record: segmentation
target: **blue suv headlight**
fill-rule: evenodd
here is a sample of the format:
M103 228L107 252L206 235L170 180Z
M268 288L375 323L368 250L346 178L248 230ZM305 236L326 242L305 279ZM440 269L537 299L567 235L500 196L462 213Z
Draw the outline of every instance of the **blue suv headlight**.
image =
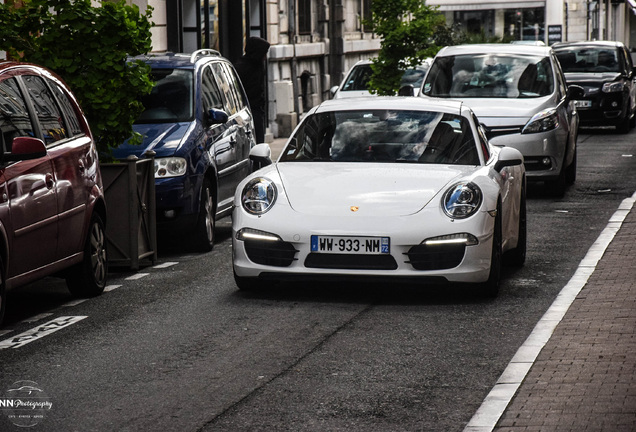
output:
M186 173L187 164L185 158L175 157L169 157L167 158L157 158L154 160L155 168L155 178L165 178L181 176Z
M522 130L522 134L544 132L558 128L559 124L557 109L551 108L542 111L534 115Z

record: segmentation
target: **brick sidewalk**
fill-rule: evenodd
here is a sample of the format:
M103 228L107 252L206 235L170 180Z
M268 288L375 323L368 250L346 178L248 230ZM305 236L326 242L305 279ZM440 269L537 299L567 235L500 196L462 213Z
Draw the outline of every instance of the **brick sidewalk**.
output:
M499 432L604 431L636 432L636 208L628 215L587 282L574 301L537 358L494 430Z

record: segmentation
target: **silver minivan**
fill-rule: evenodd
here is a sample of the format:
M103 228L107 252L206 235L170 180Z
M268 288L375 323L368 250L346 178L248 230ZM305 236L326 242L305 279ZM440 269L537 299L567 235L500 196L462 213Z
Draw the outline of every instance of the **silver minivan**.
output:
M494 145L515 147L524 155L528 181L542 181L557 195L563 195L567 185L574 183L576 176L576 148L579 118L573 101L583 93L583 88L573 86L569 91L557 59L549 47L509 44L476 44L445 47L437 54L423 83L420 97L452 98L461 100L473 109L483 126L489 139Z

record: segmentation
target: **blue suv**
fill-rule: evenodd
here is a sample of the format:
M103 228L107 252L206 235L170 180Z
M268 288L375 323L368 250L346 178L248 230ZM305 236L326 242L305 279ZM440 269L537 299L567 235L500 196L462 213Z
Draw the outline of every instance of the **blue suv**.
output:
M154 88L143 100L145 110L135 123L134 130L142 134L144 142L139 146L126 143L113 151L113 156L120 160L132 155L144 158L147 151L155 151L155 167L157 228L160 233L177 233L182 237L187 234L187 240L197 251L209 251L213 248L215 221L231 213L234 190L239 182L251 172L250 150L255 144L253 120L248 101L239 78L230 62L214 50L200 50L190 54L174 54L148 55L139 57L151 66Z

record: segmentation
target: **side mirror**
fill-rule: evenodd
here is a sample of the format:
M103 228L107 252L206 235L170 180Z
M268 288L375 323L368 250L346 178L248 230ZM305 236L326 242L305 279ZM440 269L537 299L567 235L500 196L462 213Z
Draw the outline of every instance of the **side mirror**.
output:
M252 162L253 166L253 172L259 169L272 164L271 155L271 149L269 144L264 143L255 145L250 151L249 157Z
M334 86L330 88L330 92L332 99L333 97L339 88L339 86Z
M17 137L12 140L11 153L5 153L2 158L5 161L11 162L16 161L37 159L47 155L47 151L46 146L41 139L32 137Z
M223 124L227 122L229 117L227 113L226 113L222 110L216 109L212 108L214 109L210 109L207 113L207 120L210 125L219 124Z
M398 94L398 96L415 96L415 91L413 85L409 84L404 86L403 86L399 89Z
M520 151L514 148L510 147L502 147L500 151L498 156L498 160L494 167L495 171L500 172L504 168L510 166L515 166L523 164L524 160L523 156Z
M581 86L575 85L569 85L567 89L566 98L569 100L574 100L583 98L585 94L585 90Z

